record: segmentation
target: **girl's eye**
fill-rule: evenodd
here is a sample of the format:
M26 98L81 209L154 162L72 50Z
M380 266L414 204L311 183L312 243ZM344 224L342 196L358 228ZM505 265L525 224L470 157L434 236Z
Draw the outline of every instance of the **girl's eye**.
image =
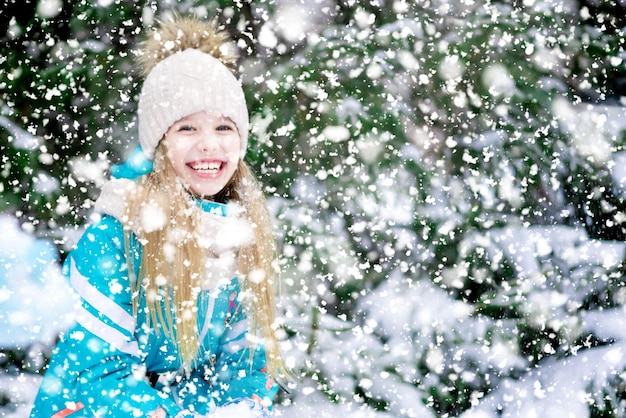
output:
M233 130L232 126L224 124L223 125L219 125L216 129L216 130L221 131L228 131Z
M194 130L194 127L190 125L181 125L180 127L179 125L178 131L190 131Z

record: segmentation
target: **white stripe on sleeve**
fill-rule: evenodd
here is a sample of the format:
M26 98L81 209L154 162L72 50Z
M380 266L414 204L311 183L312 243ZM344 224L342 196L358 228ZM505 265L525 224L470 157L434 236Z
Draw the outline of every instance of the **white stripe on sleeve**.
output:
M82 275L78 270L73 259L71 259L70 272L70 279L73 286L81 297L90 304L97 310L118 325L131 334L134 334L135 322L134 317L112 300L88 282L87 278Z
M215 300L214 296L209 296L209 300L205 318L204 324L198 339L198 340L201 345L208 332L210 326L214 308Z
M118 330L104 323L81 306L78 309L76 313L76 319L78 323L95 335L108 343L112 346L123 352L136 357L140 357L140 354L137 341L130 339Z
M242 320L232 324L229 323L229 327L226 330L222 337L223 340L229 342L240 339L248 330L249 320Z

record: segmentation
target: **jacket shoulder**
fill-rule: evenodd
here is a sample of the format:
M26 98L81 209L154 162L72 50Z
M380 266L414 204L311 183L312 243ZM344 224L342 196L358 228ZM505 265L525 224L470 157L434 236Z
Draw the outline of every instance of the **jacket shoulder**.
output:
M108 181L102 186L101 193L95 204L95 211L102 214L109 215L117 219L121 220L125 214L127 194L134 192L138 184L134 181L129 179L122 178L120 179L112 179Z

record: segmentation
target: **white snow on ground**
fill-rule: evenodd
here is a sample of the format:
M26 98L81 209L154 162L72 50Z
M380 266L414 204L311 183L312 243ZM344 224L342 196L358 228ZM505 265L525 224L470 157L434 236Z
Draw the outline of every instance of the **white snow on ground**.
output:
M44 361L40 353L44 347L53 344L59 332L67 327L72 319L73 293L65 277L62 275L56 248L51 242L35 238L21 229L16 219L7 215L0 215L0 230L2 234L0 241L0 329L0 345L1 349L28 348L29 359L34 369ZM37 375L25 373L16 374L2 373L0 377L0 393L10 398L10 406L0 410L0 416L10 418L19 418L28 417L32 403L41 379Z
M559 360L549 359L519 380L506 379L496 390L480 401L479 405L461 415L461 418L493 418L497 409L502 411L501 418L532 418L553 417L576 418L589 416L589 404L594 401L602 405L602 389L604 382L622 374L626 366L626 313L623 308L598 312L590 312L585 318L584 328L602 338L620 338L617 342L606 346L582 351L575 355ZM594 393L593 399L589 394Z
M2 234L0 241L0 323L4 331L0 334L0 347L5 348L25 347L34 343L51 344L61 330L71 322L71 309L73 305L73 294L66 278L62 275L56 248L50 241L37 239L21 230L15 218L5 215L0 215L0 230Z
M0 393L10 397L10 406L0 410L0 417L11 418L28 418L30 413L35 396L41 380L41 376L23 373L18 375L4 374L0 375Z

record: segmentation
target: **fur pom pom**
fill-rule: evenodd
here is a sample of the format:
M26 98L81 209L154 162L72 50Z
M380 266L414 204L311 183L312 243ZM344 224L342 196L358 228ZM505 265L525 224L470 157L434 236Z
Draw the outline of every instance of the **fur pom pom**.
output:
M162 60L176 53L192 48L208 54L219 60L234 73L238 56L237 48L230 38L228 33L218 27L218 23L216 19L206 22L196 17L183 17L176 15L172 21L159 21L155 29L143 43L137 61L142 68L144 77Z

